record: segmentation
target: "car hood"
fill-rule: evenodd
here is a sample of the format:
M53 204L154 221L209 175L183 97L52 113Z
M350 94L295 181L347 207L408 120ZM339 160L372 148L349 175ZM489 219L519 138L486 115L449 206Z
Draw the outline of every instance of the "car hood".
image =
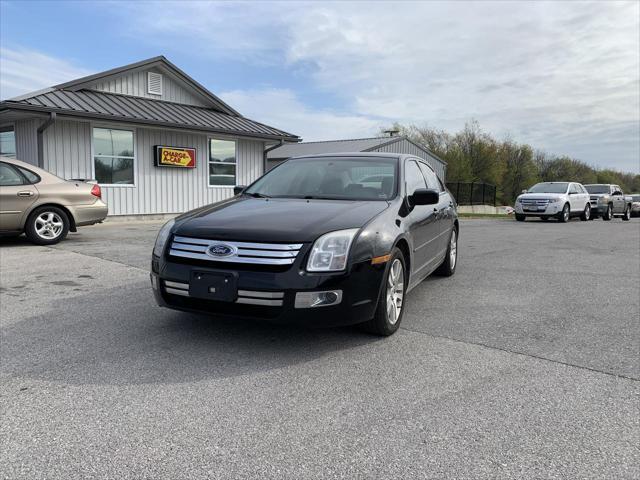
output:
M324 233L344 229L362 227L390 205L385 201L308 200L302 199L262 199L240 196L187 213L178 218L173 234L199 238L260 242L312 242Z
M525 193L527 194L522 194L518 197L520 200L525 199L547 199L551 197L555 197L567 195L563 193Z

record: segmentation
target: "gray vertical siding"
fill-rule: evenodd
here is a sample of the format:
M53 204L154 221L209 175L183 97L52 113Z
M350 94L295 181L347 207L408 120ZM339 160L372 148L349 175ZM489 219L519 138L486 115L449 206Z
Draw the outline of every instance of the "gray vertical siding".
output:
M44 121L40 119L28 119L26 120L20 120L15 122L14 127L16 146L16 155L17 159L30 163L37 166L37 129L41 124Z
M109 215L179 213L228 198L233 195L233 187L208 187L208 139L206 135L145 128L135 128L135 186L102 187L103 198L109 207ZM58 120L43 134L45 169L63 178L90 178L94 177L92 163L92 126L89 122ZM238 139L237 144L237 184L248 185L262 175L264 143L260 141ZM153 145L196 147L197 160L195 169L158 168L153 165Z
M209 106L203 100L191 92L179 82L160 71L155 69L134 71L108 79L106 79L88 86L89 89L120 94L130 95L164 100L179 103L198 106ZM162 96L153 95L148 93L147 84L147 71L153 71L162 74L163 79Z
M422 149L405 139L399 141L388 145L384 145L380 147L369 151L392 153L410 154L423 159L431 166L439 177L444 182L446 179L446 165L430 155Z

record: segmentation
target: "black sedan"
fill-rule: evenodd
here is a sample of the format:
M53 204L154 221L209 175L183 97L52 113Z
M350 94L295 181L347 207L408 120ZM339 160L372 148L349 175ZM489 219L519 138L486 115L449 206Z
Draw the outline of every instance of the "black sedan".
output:
M188 212L165 224L160 231L153 251L151 280L157 304L174 309L259 318L305 325L328 326L363 323L369 331L383 335L395 333L402 319L406 293L433 272L446 276L455 273L459 227L455 202L429 165L419 158L406 155L349 153L294 158L287 161L270 171L248 187L236 187L236 197Z

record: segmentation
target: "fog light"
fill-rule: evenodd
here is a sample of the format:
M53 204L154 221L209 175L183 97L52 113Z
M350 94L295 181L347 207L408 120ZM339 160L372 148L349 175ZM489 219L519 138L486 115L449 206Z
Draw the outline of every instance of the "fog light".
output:
M342 297L342 290L332 290L334 291L310 292L297 292L295 299L295 308L311 308L335 305L340 304Z
M151 283L152 287L154 290L158 290L158 283L157 276L153 274L150 274Z

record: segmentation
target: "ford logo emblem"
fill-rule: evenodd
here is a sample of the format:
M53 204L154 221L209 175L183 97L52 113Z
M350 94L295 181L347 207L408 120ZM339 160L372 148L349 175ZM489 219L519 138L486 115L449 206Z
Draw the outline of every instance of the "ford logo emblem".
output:
M220 243L216 243L208 247L207 252L210 256L217 257L227 257L235 254L236 252L235 248L229 245Z

